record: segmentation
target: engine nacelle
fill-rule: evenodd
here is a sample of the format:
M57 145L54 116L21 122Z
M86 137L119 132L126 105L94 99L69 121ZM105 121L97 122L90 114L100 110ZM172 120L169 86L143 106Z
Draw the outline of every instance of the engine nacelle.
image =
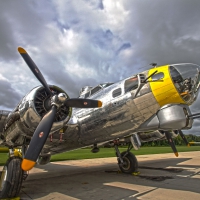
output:
M191 128L193 123L193 119L189 117L191 114L190 110L188 106L189 105L181 104L169 104L164 106L155 114L142 124L138 129L139 132L152 130L150 131L159 130L168 130L166 131L176 130L189 129Z
M51 99L49 94L45 90L43 86L38 86L31 90L22 100L14 110L8 117L8 119L4 129L5 129L3 135L7 145L10 146L17 145L21 145L22 139L24 136L28 137L32 137L33 134L36 128L43 117L51 108ZM69 120L72 112L72 108L65 105L63 105L58 108L53 125L52 126L50 133L51 134L61 129ZM53 92L54 94L65 93L69 99L69 97L63 90L56 86L48 86Z
M52 155L47 155L45 156L39 156L37 160L37 164L41 165L45 165L50 162L51 156Z

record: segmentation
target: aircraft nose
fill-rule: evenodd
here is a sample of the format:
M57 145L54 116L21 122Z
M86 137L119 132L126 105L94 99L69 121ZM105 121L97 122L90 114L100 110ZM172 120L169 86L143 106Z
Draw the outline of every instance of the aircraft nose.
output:
M191 105L196 99L198 94L200 83L200 66L194 64L188 63L183 63L185 64L180 64L170 65L170 67L169 68L171 77L176 88L182 98L187 104Z

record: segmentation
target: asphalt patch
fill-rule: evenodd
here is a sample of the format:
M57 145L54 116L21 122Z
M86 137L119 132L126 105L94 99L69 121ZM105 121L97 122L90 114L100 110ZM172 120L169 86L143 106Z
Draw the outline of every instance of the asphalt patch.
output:
M157 170L161 170L175 173L179 173L183 171L183 169L181 168L159 168L153 167L139 166L140 169L148 169Z
M175 179L171 176L147 176L139 175L140 178L144 178L148 180L157 181L163 181L167 179Z
M123 173L119 170L107 170L104 172L109 173Z

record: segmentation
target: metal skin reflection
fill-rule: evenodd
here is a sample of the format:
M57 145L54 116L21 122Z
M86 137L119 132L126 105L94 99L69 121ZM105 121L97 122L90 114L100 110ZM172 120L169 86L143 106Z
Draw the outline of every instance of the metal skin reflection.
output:
M193 120L193 116L189 108L197 98L200 83L199 66L194 64L186 63L181 64L169 65L151 68L151 69L129 77L116 83L108 83L100 84L95 87L86 86L81 89L80 93L79 100L75 99L75 108L64 104L66 99L69 101L68 105L74 104L69 99L68 95L61 89L55 86L47 86L41 82L44 85L35 88L27 94L12 112L6 111L0 111L0 144L9 148L9 159L4 168L5 173L1 176L0 195L1 198L14 197L19 193L22 182L27 175L25 165L31 165L30 169L34 166L36 161L32 158L36 157L38 164L47 164L50 160L51 155L88 146L93 146L92 152L95 153L99 151L99 146L107 144L111 144L115 147L119 167L123 173L132 173L137 172L138 163L136 157L130 152L131 148L138 150L143 142L167 139L175 155L179 156L172 138L180 135L188 146L188 143L181 130L192 128ZM45 131L40 131L36 140L34 135L37 127L50 111L52 107L56 108L55 117L47 139L45 140L41 152L37 148L37 141L45 136ZM127 151L123 152L119 152L118 145L125 142L129 145ZM10 176L6 176L12 171L21 172L16 175L12 175L13 185L7 184ZM98 105L89 107L91 100L97 100ZM30 154L34 154L26 157L27 150L31 148L35 149ZM25 50L21 49L20 54L28 54ZM20 148L21 150L16 153L13 148ZM28 64L32 65L33 61L25 60ZM15 163L15 168L11 167L11 162ZM83 103L82 107L76 108L80 103ZM35 141L34 146L31 143L33 137ZM46 87L50 87L50 92L46 91ZM14 188L18 188L15 192L11 192ZM39 151L39 157L34 151ZM23 158L25 164L21 164ZM52 92L53 96L48 93Z

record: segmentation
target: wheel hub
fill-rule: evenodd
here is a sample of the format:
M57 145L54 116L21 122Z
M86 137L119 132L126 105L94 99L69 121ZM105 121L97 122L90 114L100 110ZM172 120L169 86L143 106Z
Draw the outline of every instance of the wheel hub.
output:
M123 159L123 165L122 166L124 170L128 170L130 167L130 163L129 158L128 160L125 156Z

